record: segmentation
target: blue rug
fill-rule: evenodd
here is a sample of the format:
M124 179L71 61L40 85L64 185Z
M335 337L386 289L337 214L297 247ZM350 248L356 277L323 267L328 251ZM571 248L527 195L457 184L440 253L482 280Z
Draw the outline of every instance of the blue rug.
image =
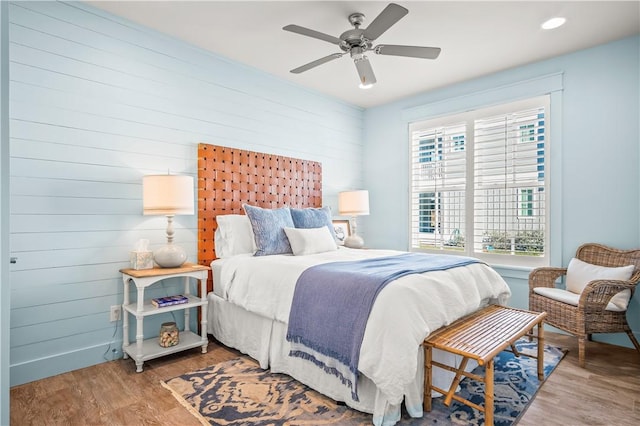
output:
M241 357L161 382L164 387L170 390L176 399L205 425L249 425L254 426L265 425L371 425L371 415L348 408L314 391L286 375L274 374L262 369L249 357ZM522 415L542 384L537 377L537 360L526 356L516 357L511 352L504 352L496 357L494 367L494 390L495 396L494 425L506 426L515 424ZM442 402L443 398L433 398L433 410L420 419L412 418L405 413L398 425L484 425L484 414L454 400L448 408ZM464 378L461 383L459 395L479 405L484 405L484 384ZM545 379L550 375L566 353L558 348L545 346ZM517 343L518 351L536 354L536 343L522 340ZM483 376L484 367L477 367L474 372Z

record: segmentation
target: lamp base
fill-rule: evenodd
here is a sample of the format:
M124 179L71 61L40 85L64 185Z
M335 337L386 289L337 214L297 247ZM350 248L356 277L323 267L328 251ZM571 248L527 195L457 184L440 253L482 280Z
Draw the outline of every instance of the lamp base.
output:
M346 237L344 241L344 245L349 248L359 249L364 247L364 242L362 238L358 235L357 234L353 234L347 237Z
M161 267L166 268L174 268L179 267L186 261L187 257L186 251L182 247L172 244L168 244L164 246L157 249L153 252L154 261Z

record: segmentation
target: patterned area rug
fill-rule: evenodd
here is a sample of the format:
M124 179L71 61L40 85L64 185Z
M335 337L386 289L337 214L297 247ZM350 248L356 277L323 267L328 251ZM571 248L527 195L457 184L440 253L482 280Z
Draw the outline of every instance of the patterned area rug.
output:
M220 364L185 374L162 383L185 407L205 425L358 425L371 425L372 416L346 407L314 391L285 374L274 374L260 368L255 361L247 357L241 357ZM516 357L509 352L504 352L495 359L495 425L514 425L522 415L542 384L537 378L537 360L527 357ZM442 398L434 398L432 411L420 419L411 418L405 413L398 425L484 425L484 414L454 400L449 408L443 405ZM461 381L461 396L483 406L484 385L473 380L465 379ZM545 379L549 376L567 352L555 347L545 346ZM523 340L517 343L518 350L525 353L536 353L536 342L530 343ZM475 372L483 374L483 367L477 367Z

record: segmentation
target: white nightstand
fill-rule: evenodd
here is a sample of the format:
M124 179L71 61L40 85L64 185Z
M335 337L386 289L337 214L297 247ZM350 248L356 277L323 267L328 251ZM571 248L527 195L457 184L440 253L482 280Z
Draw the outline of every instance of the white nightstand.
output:
M187 263L177 268L161 268L157 267L145 270L121 269L124 286L123 317L123 352L125 360L129 355L135 360L137 372L142 372L144 361L196 347L202 346L202 353L206 353L208 344L207 333L206 306L207 308L206 287L209 268L198 264ZM179 335L179 345L165 348L160 346L157 337L144 340L143 323L145 317L178 310L184 310L185 328ZM156 282L175 277L184 277L184 295L188 297L189 301L182 304L158 308L153 305L150 300L144 300L145 289ZM201 316L201 336L189 330L189 323L190 309L194 307L199 307ZM136 318L136 342L135 346L129 343L129 313ZM201 298L190 294L189 283L191 278L200 280L201 292ZM137 301L130 304L129 291L129 282L134 282L137 289Z

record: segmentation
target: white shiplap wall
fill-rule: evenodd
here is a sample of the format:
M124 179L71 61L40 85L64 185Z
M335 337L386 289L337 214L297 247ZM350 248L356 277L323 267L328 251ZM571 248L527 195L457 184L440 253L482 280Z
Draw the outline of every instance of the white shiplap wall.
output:
M166 218L141 216L141 179L144 174L168 172L197 176L197 143L203 142L314 160L323 163L324 202L336 210L337 191L360 186L362 174L362 110L307 90L126 21L82 3L46 2L15 2L9 6L10 72L10 252L20 260L11 269L11 321L10 344L11 381L14 385L120 357L121 327L109 322L109 306L122 303L122 286L118 269L128 266L128 252L139 238L149 238L153 248L163 243ZM196 260L196 216L176 217L176 242L186 247L191 261ZM172 282L155 288L158 295L172 292ZM145 326L145 333L157 333L160 319Z

